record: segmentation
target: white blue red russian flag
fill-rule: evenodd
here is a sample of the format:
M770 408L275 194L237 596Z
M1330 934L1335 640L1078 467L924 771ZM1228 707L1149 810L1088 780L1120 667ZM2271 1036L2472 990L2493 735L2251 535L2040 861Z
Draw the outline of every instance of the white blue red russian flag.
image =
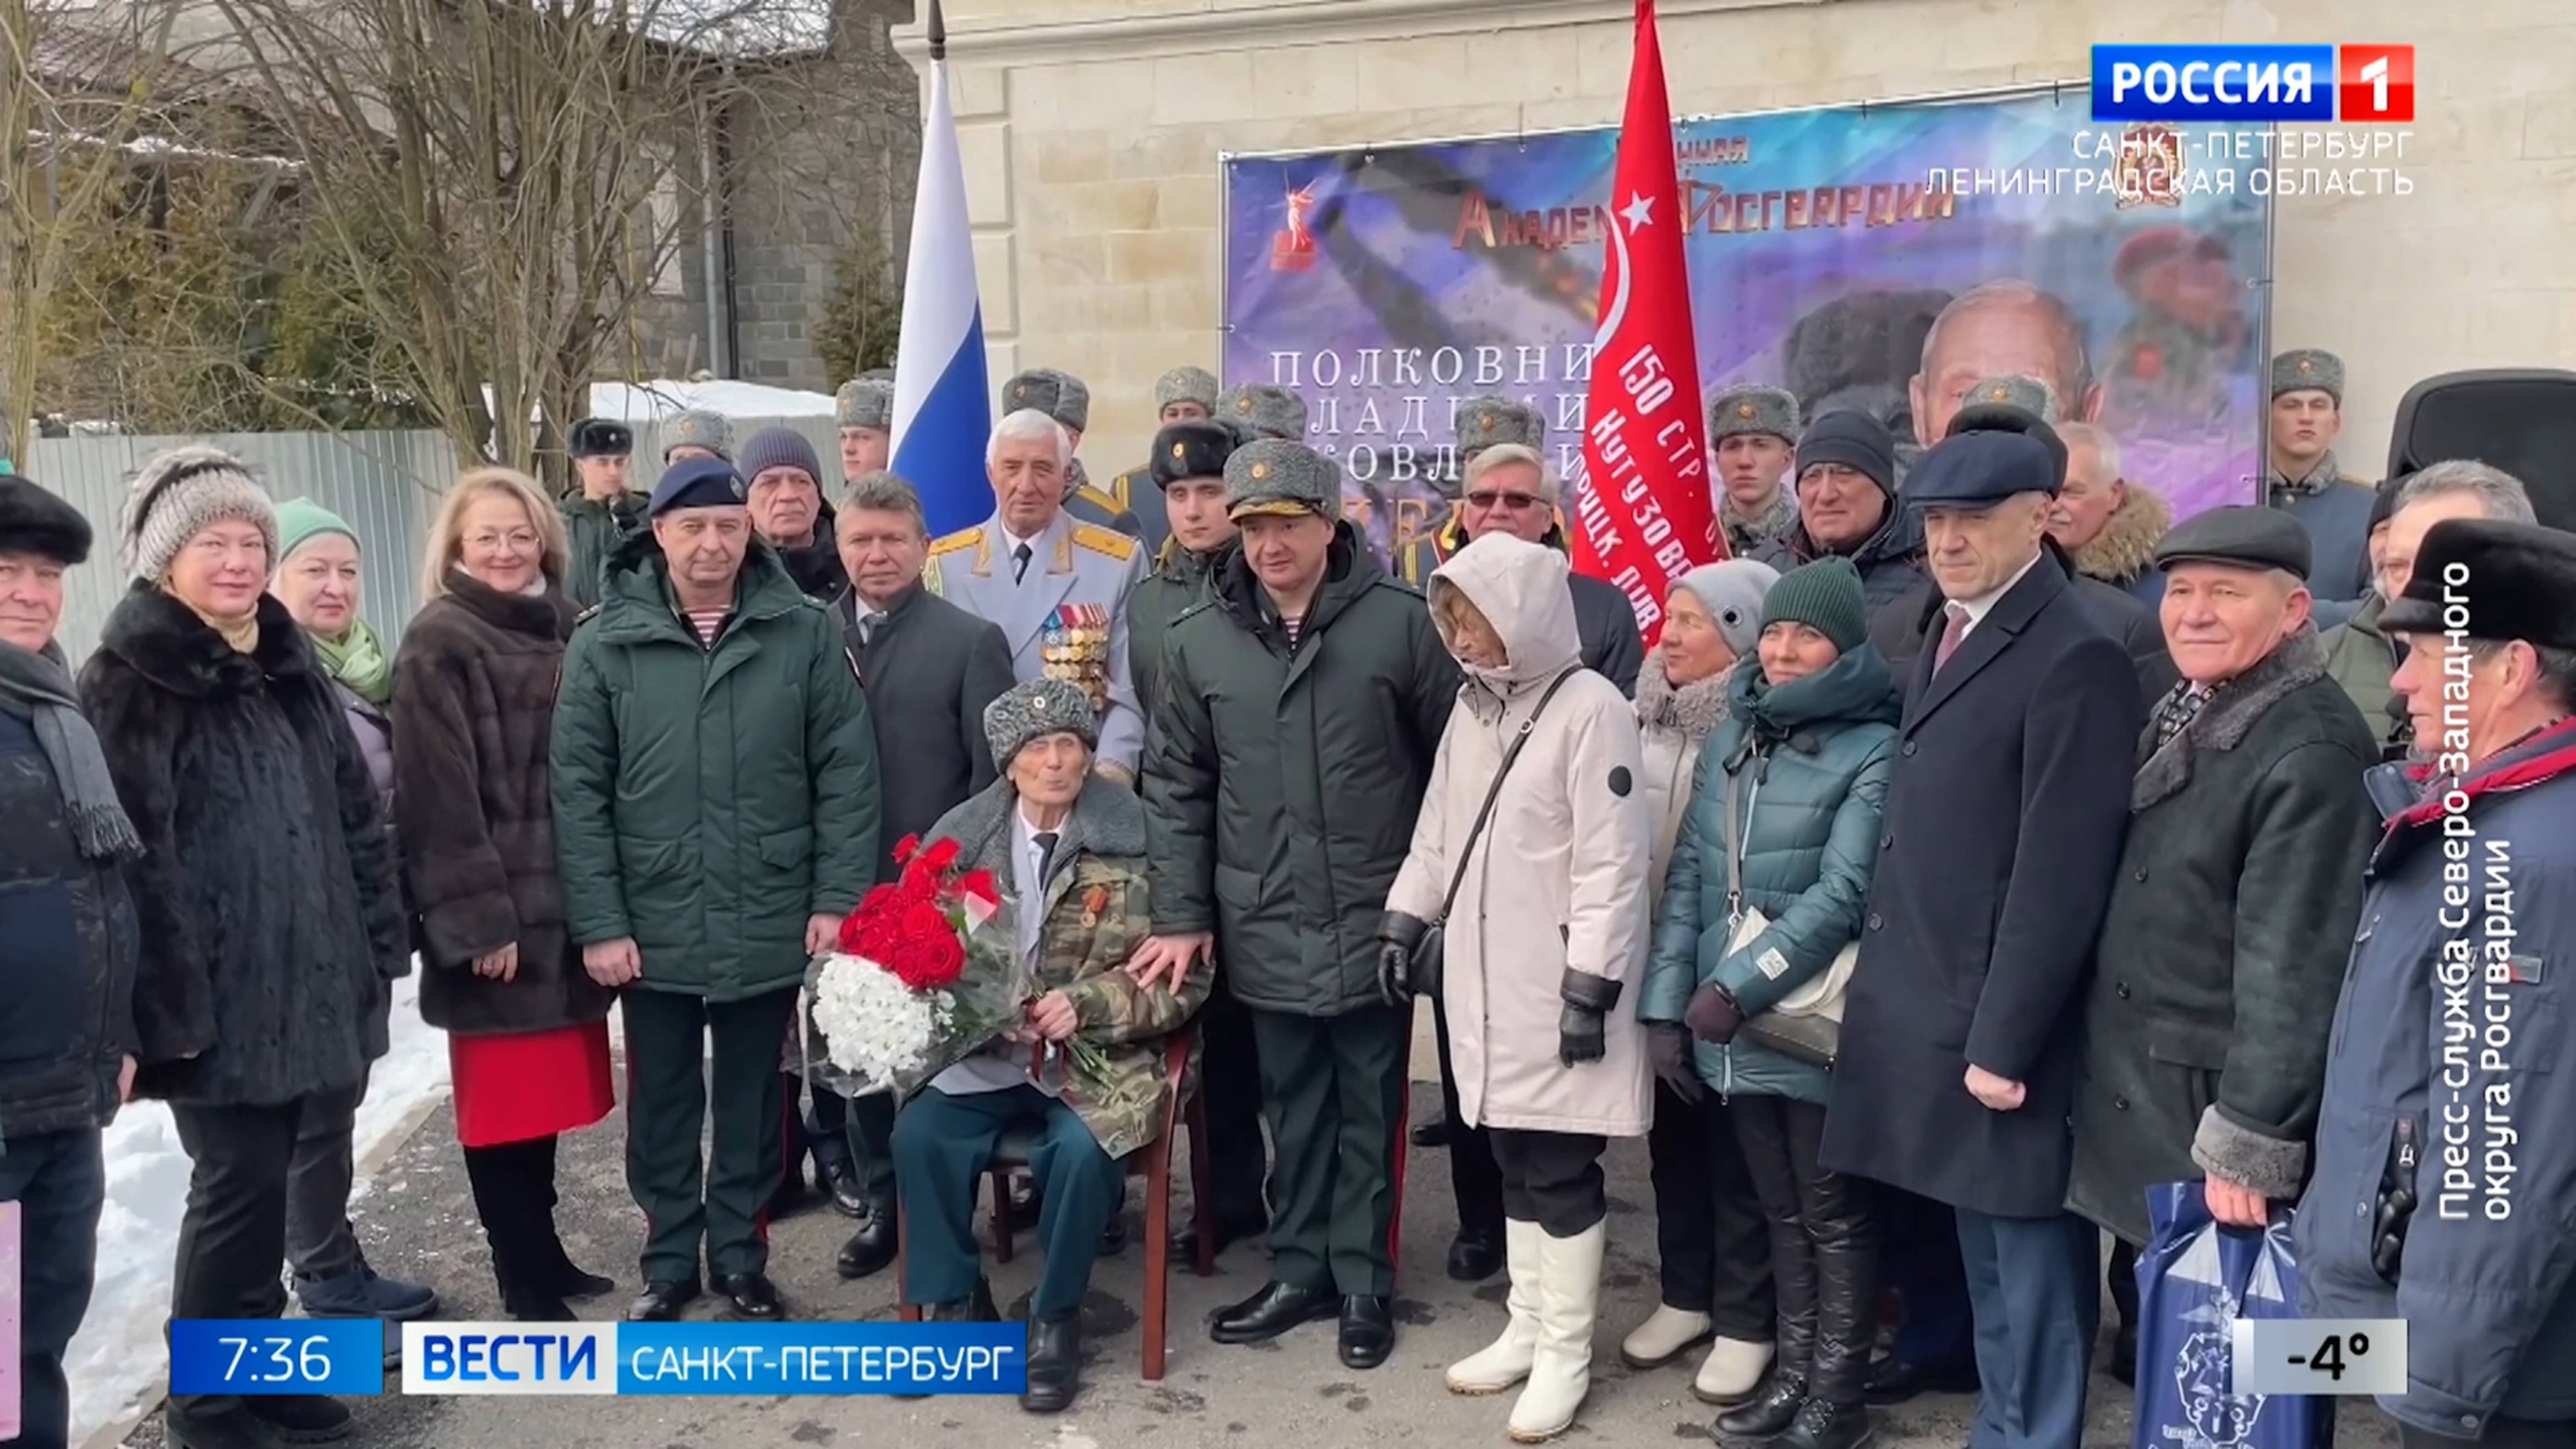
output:
M917 488L932 536L981 522L992 514L993 500L983 461L991 426L987 368L960 156L945 61L931 60L930 86L905 281L894 396L891 470Z

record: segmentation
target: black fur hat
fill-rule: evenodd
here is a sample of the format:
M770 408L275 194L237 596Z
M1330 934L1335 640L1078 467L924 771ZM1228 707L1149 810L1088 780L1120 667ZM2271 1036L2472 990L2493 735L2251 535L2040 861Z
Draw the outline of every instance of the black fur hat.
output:
M1227 459L1244 441L1233 428L1217 422L1192 420L1171 424L1162 429L1154 439L1151 475L1157 488L1166 489L1174 482L1188 478L1222 479Z
M69 567L86 563L95 533L89 521L66 501L32 481L13 474L0 474L0 553L34 554Z

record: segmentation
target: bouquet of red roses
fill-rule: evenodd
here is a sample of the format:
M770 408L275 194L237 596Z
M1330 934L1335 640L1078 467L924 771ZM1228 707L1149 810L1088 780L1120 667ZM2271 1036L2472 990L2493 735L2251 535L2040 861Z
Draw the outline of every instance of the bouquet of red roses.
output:
M909 835L894 850L903 868L898 881L873 887L841 925L835 947L809 964L800 1010L799 1062L806 1077L846 1096L889 1091L904 1096L1014 1026L1022 1016L1027 985L1007 902L987 870L958 870L959 844L946 838L925 846Z

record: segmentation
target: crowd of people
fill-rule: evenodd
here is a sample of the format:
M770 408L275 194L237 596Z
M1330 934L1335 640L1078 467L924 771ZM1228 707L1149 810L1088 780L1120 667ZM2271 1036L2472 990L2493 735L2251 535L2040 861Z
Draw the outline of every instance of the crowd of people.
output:
M2002 375L1958 388L1929 447L1901 448L1878 416L1735 387L1708 405L1718 511L1732 557L1676 578L1652 648L1617 590L1572 572L1539 415L1503 397L1462 404L1452 517L1379 565L1293 391L1165 374L1150 460L1097 486L1077 457L1089 393L1061 371L1009 379L987 451L992 517L934 539L912 488L884 471L892 386L879 375L842 388L837 480L800 433L683 416L646 492L621 423L574 426L569 496L497 467L457 478L429 531L418 613L390 643L366 625L357 532L210 447L158 455L133 480L116 539L130 585L75 679L53 637L92 523L34 482L0 483L0 956L13 989L0 1056L0 1190L26 1210L25 1443L64 1440L63 1351L85 1308L101 1193L100 1128L129 1094L166 1100L194 1167L171 1293L176 1318L316 1315L421 1317L436 1292L374 1274L347 1225L351 1120L405 971L450 1047L456 1131L505 1312L555 1322L619 1285L573 1262L555 1225L557 1142L615 1106L607 1012L624 1012L626 1178L647 1225L627 1318L787 1316L762 1224L815 1182L856 1223L834 1266L855 1280L901 1260L905 1298L940 1320L998 1317L972 1230L978 1184L1008 1143L1045 1262L1029 1303L1028 1410L1061 1411L1082 1391L1081 1300L1097 1257L1120 1247L1127 1168L1186 1090L1206 1111L1209 1251L1264 1235L1268 1280L1210 1320L1217 1343L1252 1344L1327 1320L1351 1369L1388 1360L1405 1144L1446 1151L1458 1207L1446 1273L1508 1282L1497 1337L1444 1375L1457 1395L1516 1393L1507 1431L1532 1443L1574 1427L1592 1382L1613 1138L1646 1141L1661 1301L1618 1345L1638 1371L1684 1363L1725 1444L1857 1449L1879 1405L1937 1388L1977 1392L1974 1449L2066 1449L2078 1442L2104 1284L2120 1308L2113 1368L2133 1368L2146 1189L2196 1179L2221 1224L2292 1218L2308 1312L2411 1320L2409 1392L2383 1400L2409 1446L2562 1444L2576 1421L2575 1100L2561 1066L2576 772L2576 538L2537 526L2521 483L2467 460L2367 489L2333 466L2340 364L2302 351L2275 362L2272 495L2177 523L2045 380ZM946 841L1005 886L1034 990L1019 1024L903 1101L802 1087L790 1043L807 966L911 839ZM166 1407L172 1444L241 1449L343 1436L349 1410L318 1396L183 1396ZM1407 1052L1420 1000L1436 1017L1443 1116L1407 1130ZM2473 984L2483 1028L2475 1085L2460 1040Z

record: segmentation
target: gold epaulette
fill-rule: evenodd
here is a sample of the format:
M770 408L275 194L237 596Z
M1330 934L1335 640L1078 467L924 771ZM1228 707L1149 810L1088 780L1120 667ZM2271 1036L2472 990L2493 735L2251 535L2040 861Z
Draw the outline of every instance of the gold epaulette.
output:
M1114 529L1086 523L1075 523L1072 532L1072 540L1077 545L1124 562L1134 555L1139 545L1136 539Z
M974 546L982 535L984 526L979 524L943 536L933 541L929 547L929 557L938 557L945 554Z

